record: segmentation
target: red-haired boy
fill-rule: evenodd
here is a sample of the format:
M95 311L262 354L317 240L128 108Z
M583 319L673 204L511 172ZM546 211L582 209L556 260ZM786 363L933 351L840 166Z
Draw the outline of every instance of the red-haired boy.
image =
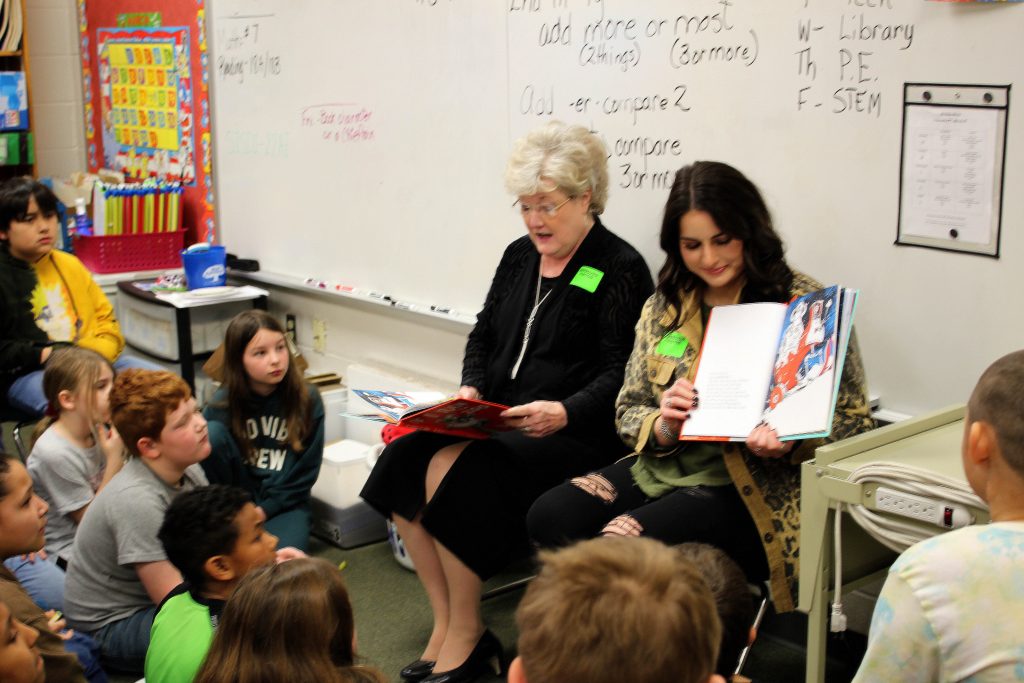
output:
M128 370L117 377L110 395L111 417L129 452L129 460L111 482L95 497L77 532L74 553L66 575L65 614L70 625L93 635L102 648L104 664L112 669L141 674L157 604L182 580L179 572L168 560L158 534L167 507L177 493L208 483L198 463L211 453L206 424L186 383L179 377L166 371Z

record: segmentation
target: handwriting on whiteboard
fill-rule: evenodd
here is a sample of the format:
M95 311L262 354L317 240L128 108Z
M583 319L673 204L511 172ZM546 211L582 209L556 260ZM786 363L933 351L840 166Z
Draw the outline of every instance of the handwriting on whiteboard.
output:
M372 141L376 136L373 124L373 111L357 103L338 102L307 105L300 110L301 128L314 132L323 142L340 143L356 143Z

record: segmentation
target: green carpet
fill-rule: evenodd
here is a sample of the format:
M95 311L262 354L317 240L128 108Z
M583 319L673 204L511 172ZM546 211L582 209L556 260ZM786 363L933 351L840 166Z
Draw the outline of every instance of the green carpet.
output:
M430 633L432 622L426 597L415 575L397 563L386 541L351 550L341 550L314 540L312 552L337 564L343 560L347 563L343 573L349 588L355 615L359 653L365 663L380 668L396 681L401 681L398 672L402 667L418 658ZM485 621L503 643L510 658L515 641L514 610L523 593L521 589L484 601L483 612ZM528 567L523 567L517 572L513 571L495 578L485 586L485 590L508 583L525 575ZM505 678L491 677L480 681L501 681Z

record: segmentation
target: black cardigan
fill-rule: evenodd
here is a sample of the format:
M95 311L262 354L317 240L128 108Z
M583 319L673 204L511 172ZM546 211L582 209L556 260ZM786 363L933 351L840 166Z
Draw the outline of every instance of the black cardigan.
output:
M567 432L587 441L614 440L614 402L624 377L624 366L632 350L635 323L653 287L649 269L640 254L626 242L609 231L595 217L595 223L560 276L554 279L550 294L539 309L524 359L515 380L509 375L521 349L525 324L534 302L540 257L527 235L508 245L498 266L477 323L468 338L463 366L462 384L478 388L484 399L515 406L535 400L562 401L568 416ZM584 265L599 270L604 274L594 294L570 283Z
M43 348L53 344L45 332L37 326L31 305L31 295L37 284L37 277L32 265L11 255L5 241L0 246L0 385L6 395L6 389L16 378L41 368L40 355Z

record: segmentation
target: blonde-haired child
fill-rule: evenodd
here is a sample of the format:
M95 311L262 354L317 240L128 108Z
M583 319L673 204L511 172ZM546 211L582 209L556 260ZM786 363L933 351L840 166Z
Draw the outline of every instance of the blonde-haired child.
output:
M46 551L64 567L71 560L76 530L93 498L123 466L123 443L116 430L110 424L109 398L114 376L112 365L96 352L84 348L70 347L57 351L47 365L43 380L44 392L47 398L49 417L31 452L28 468L39 494L51 506L46 529Z
M7 559L5 564L15 575L36 603L47 609L63 610L64 572L71 557L77 527L94 496L121 469L123 445L115 429L105 425L109 418L108 398L114 375L110 362L96 352L80 347L63 347L55 350L47 363L42 382L49 416L40 423L37 439L26 465L39 494L49 505L51 512L47 519L45 552Z

